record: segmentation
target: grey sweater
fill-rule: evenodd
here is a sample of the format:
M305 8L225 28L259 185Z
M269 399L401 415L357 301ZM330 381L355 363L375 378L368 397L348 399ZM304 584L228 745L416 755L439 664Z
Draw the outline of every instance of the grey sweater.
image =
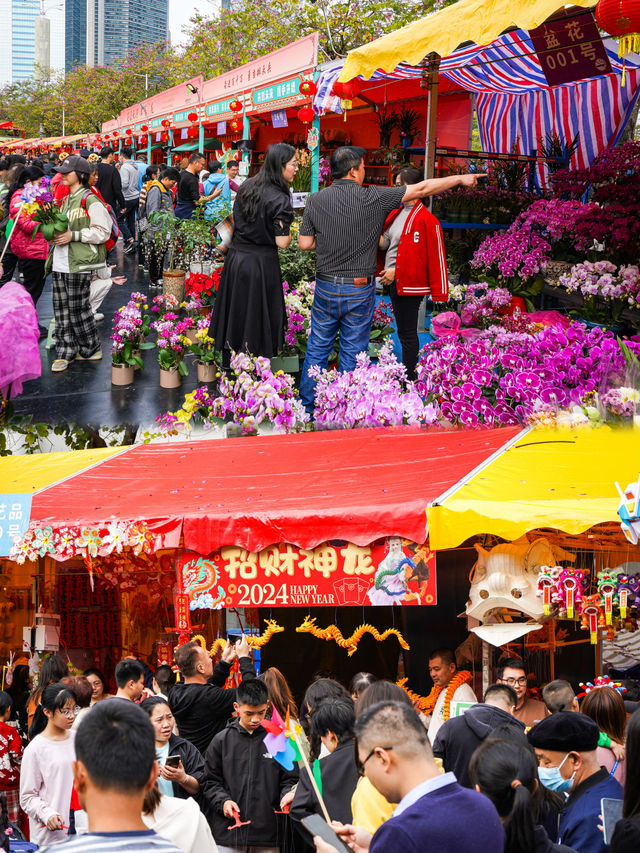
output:
M120 175L122 186L122 191L125 201L137 200L139 197L139 171L134 161L127 160L122 163L120 170Z

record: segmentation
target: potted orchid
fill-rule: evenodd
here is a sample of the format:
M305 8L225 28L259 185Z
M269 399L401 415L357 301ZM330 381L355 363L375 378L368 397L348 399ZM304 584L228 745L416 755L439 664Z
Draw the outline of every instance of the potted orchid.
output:
M283 287L287 320L287 327L285 333L285 344L278 356L271 359L271 367L274 372L281 370L287 373L298 373L300 365L300 358L305 356L310 329L311 319L311 311L316 281L302 282L295 286L291 286L287 281L283 281Z
M114 318L111 353L112 357L112 384L119 386L130 385L133 381L135 368L144 369L144 364L139 350L142 321L140 308L131 302L116 311Z
M194 339L190 345L190 350L197 360L197 378L198 382L214 382L220 375L219 367L220 361L220 355L215 349L215 340L208 335L209 323L209 319L203 317L198 321Z
M158 361L160 368L160 386L167 388L179 387L182 377L189 375L183 358L190 346L190 340L185 336L190 324L190 319L179 320L176 314L168 313L161 319L151 325L157 333Z
M377 357L382 347L385 337L394 331L394 316L388 305L384 300L379 301L374 310L370 334L370 340L368 350L368 354L372 357Z
M620 320L623 311L626 307L635 305L640 294L640 270L638 266L632 265L618 267L609 261L604 260L595 262L586 261L572 267L569 273L561 276L556 286L564 288L568 293L581 294L584 305L571 311L588 325L612 326Z

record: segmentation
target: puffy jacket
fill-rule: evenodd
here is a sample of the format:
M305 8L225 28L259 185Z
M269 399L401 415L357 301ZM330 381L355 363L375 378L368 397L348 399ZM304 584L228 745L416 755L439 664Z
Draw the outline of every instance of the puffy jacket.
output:
M412 209L406 221L398 248L395 270L395 282L398 295L421 295L430 294L433 301L448 301L448 276L442 228L437 218L430 213L422 202L418 202ZM403 208L399 208L388 215L383 228L383 232L387 230Z
M22 201L21 196L22 190L18 190L12 194L10 202L10 215L15 224L10 240L10 249L16 257L24 259L34 259L45 260L48 256L50 247L39 230L32 241L33 232L37 223L30 216L20 211Z
M497 730L506 730L522 737L525 743L525 725L506 711L494 706L479 703L466 710L462 716L451 718L443 723L438 732L433 745L433 755L442 759L445 772L453 772L460 785L469 788L473 787L468 773L469 762L474 751L484 740Z
M240 725L238 718L234 718L225 729L214 737L206 751L205 760L205 777L202 789L203 808L217 844L227 847L274 846L279 844L277 815L282 797L292 789L298 780L298 770L287 771L267 752L264 742L267 732L262 726L250 733ZM223 815L223 803L231 798L240 807L240 820L252 822L235 830L228 830L234 822Z

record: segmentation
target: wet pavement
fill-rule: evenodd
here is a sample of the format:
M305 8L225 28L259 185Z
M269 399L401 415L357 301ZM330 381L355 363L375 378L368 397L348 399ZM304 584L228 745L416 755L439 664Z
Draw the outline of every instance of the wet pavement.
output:
M137 290L149 295L149 281L147 273L139 267L137 254L125 255L120 241L108 259L117 266L112 274L127 276L127 282L121 286L113 286L99 309L106 317L97 324L104 356L100 362L75 362L63 373L51 374L51 365L55 359L55 349L45 349L46 338L40 339L42 377L24 383L23 393L12 400L15 413L32 415L34 422L43 422L53 425L61 422L92 426L152 425L157 415L179 407L185 394L197 387L195 361L191 354L185 359L190 372L179 389L164 389L159 387L159 369L156 349L148 350L142 353L146 369L137 372L132 386L120 388L111 385L110 336L112 332L112 321L115 310L127 302L131 293ZM39 323L47 328L53 316L51 280L49 276L38 304ZM151 298L161 291L155 288L151 293Z

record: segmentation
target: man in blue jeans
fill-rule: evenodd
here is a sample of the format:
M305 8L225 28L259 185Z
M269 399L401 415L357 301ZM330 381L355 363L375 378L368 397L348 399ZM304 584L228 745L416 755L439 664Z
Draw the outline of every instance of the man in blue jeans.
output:
M405 202L438 194L457 186L474 187L479 175L457 175L399 187L363 186L365 171L363 147L345 146L335 150L331 157L332 185L307 199L298 245L303 250L316 250L316 286L311 318L311 331L301 378L300 395L307 412L313 413L316 383L309 375L309 368L315 364L325 369L338 332L340 336L340 370L347 371L354 370L357 354L367 350L375 302L375 277L378 243L386 217Z

